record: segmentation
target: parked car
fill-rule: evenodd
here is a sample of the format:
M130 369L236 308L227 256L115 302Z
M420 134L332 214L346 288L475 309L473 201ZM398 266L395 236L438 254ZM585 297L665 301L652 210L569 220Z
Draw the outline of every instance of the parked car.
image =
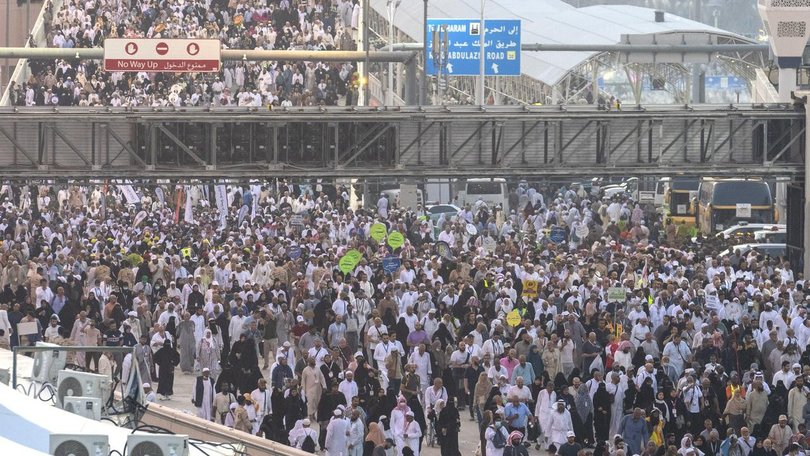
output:
M766 256L769 256L773 258L780 257L784 258L787 254L787 248L785 243L751 243L747 244L741 244L730 248L720 253L720 257L732 255L737 250L739 250L741 255L746 256L752 249Z

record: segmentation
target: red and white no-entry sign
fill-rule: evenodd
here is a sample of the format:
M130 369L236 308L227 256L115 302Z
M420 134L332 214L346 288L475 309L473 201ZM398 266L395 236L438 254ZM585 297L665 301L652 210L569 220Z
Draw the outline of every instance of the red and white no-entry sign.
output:
M160 42L156 45L155 49L157 53L158 54L162 56L167 54L169 50L169 45L165 42Z
M125 39L111 38L104 41L104 70L109 71L140 72L218 72L220 68L220 41L213 39L194 40L190 39Z

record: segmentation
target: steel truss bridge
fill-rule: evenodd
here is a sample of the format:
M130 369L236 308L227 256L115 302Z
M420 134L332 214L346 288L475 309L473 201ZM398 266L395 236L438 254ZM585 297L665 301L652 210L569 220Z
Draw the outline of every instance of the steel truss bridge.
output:
M415 179L437 177L579 177L615 175L664 176L758 176L803 177L805 118L802 106L784 105L733 106L697 105L681 106L632 107L621 111L601 111L592 106L527 106L367 108L363 107L255 108L1 108L0 115L0 179L7 181L89 181L99 179L130 179L145 182L166 178L172 181L221 179L316 178Z

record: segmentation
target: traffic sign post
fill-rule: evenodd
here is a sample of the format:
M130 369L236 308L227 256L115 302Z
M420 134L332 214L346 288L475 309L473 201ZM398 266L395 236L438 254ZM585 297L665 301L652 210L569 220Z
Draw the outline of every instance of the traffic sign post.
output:
M221 67L220 48L220 41L215 39L157 39L131 38L109 38L104 41L104 71L142 72L171 72L176 73L219 72Z
M427 70L429 74L439 75L439 62L442 66L441 72L450 76L479 76L480 54L480 37L482 32L479 19L429 19L428 24L429 31L427 45L428 53ZM520 20L489 19L485 21L484 35L485 43L485 67L487 76L518 76L522 73L520 67L521 25ZM446 58L438 60L434 57L437 53L433 53L434 31L446 30ZM436 43L439 50L440 42Z

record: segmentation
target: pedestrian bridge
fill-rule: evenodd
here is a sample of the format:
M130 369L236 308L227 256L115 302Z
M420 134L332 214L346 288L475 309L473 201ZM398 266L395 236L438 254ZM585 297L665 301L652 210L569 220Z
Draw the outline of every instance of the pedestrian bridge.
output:
M620 111L604 111L590 105L556 106L448 106L385 108L362 107L253 108L0 108L0 162L6 180L179 179L290 177L406 178L500 176L509 177L627 175L795 176L803 172L804 109L788 104L771 105L712 105L628 107Z

